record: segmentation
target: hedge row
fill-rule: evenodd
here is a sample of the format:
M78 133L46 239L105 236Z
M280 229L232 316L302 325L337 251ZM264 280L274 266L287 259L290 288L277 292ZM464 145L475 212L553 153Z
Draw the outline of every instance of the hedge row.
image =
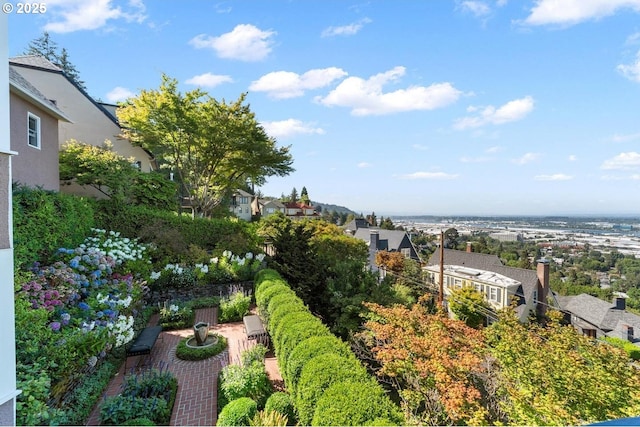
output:
M343 341L331 334L328 328L308 310L302 301L275 270L263 270L256 276L255 283L256 304L271 336L281 374L293 401L300 425L361 425L374 424L397 425L403 423L403 418L398 407L392 403L380 385L372 378Z

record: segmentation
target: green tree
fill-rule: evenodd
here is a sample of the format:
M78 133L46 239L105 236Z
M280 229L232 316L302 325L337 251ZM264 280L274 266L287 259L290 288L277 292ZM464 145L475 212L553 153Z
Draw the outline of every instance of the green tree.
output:
M374 211L371 214L366 216L367 221L369 222L370 226L375 227L378 225L377 218Z
M637 385L640 380L640 372L631 364L625 351L579 334L572 326L563 326L560 321L561 315L556 312L549 312L550 320L546 326L535 324L524 324L518 321L514 310L505 310L500 313L500 320L485 330L491 354L497 361L499 371L497 375L498 380L497 395L504 397L500 405L507 415L506 423L518 425L580 425L593 422L637 415L640 411L640 394Z
M456 317L456 318L465 322L469 327L476 328L484 324L487 314L492 310L486 302L482 294L469 285L461 288L453 290L451 297L448 299L449 307Z
M394 230L395 230L395 226L390 218L391 217L383 218L385 217L381 217L380 224L381 225L379 225L381 229Z
M172 168L176 173L179 181L198 215L207 217L235 188L243 187L248 182L261 186L269 176L284 176L295 170L291 167L293 160L287 147L277 148L275 139L268 136L245 101L247 94L242 94L236 101L229 103L218 101L199 89L184 93L178 92L178 81L163 74L160 88L156 90L142 90L138 95L127 100L117 112L124 129L123 136L154 153L162 167Z
M444 246L445 248L454 249L458 246L460 236L456 228L448 228L444 233Z
M176 187L174 183L158 172L143 173L133 166L133 158L126 159L112 150L112 144L108 141L100 147L70 140L62 148L59 153L59 169L60 179L63 184L76 183L83 186L93 187L116 204L127 203L137 205L143 205L166 210L173 210L177 208L177 200L175 196Z
M49 33L45 31L41 37L33 40L29 43L28 47L24 53L27 55L39 55L45 57L46 59L60 67L66 75L85 91L86 89L84 82L80 79L80 75L74 64L70 61L68 52L65 47L58 53L58 44L51 39Z
M296 188L294 187L293 187L289 196L289 201L294 203L298 202L298 193Z
M311 203L308 193L308 192L305 186L303 186L300 195L300 201L306 205L310 205Z

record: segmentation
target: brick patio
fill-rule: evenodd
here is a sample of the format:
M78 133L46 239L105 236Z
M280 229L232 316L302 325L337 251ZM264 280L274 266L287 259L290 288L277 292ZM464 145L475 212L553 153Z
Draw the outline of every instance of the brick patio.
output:
M175 354L176 346L181 339L193 333L191 329L162 332L150 355L130 357L122 366L110 383L104 395L105 397L118 394L124 375L139 369L154 367L164 367L174 374L178 381L178 391L170 423L174 426L198 426L215 425L217 418L217 376L222 367L230 363L239 363L239 353L254 344L246 339L242 322L218 325L212 328L213 331L226 337L228 341L228 350L215 357L200 361L185 361L177 358ZM269 377L276 386L281 385L282 381L275 358L267 357L266 366ZM196 310L196 322L207 322L214 326L214 314L212 308ZM99 404L88 419L87 425L99 425ZM157 316L153 316L148 324L153 325L157 323Z

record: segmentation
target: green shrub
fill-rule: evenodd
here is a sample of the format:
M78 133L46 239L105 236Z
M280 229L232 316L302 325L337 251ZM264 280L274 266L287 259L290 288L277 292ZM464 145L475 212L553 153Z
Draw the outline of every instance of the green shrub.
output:
M271 336L275 348L278 353L278 357L280 357L281 350L280 346L284 337L292 326L304 322L318 322L320 321L307 310L303 311L294 311L284 316L274 325L275 329Z
M249 425L258 427L259 426L284 426L288 425L288 420L287 416L279 413L275 411L268 411L264 410L256 413L254 417L250 420Z
M241 366L247 366L254 362L259 362L264 364L264 360L267 353L268 349L265 345L258 343L252 347L241 352Z
M287 425L295 425L296 418L293 403L291 396L287 393L283 392L275 392L268 398L265 404L264 411L266 412L273 411L283 415L287 417Z
M282 277L275 269L265 268L256 274L254 280L256 284L256 293L259 290L263 282L270 281L283 281Z
M148 418L144 418L140 417L139 418L135 418L130 420L125 421L122 425L127 426L154 426L156 425L153 421Z
M50 265L58 248L74 248L81 244L87 236L91 235L91 229L94 225L94 203L88 199L57 192L31 188L20 185L13 185L13 228L14 262L16 269L29 266L37 261L44 265Z
M136 375L130 375L125 377L122 384L122 393L128 395L144 398L159 397L163 397L166 401L170 400L170 396L173 389L177 388L177 378L170 372L165 370L151 369Z
M79 384L71 389L70 393L63 401L64 410L50 421L50 425L85 425L94 406L108 386L111 379L118 372L118 366L106 360L93 373L81 376Z
M195 312L190 305L170 304L165 302L160 309L159 323L163 328L165 330L186 329L192 327L194 324L195 316Z
M308 309L301 301L299 302L289 297L288 301L284 302L272 311L269 314L268 321L266 325L268 331L272 334L274 334L277 326L283 317L289 314L296 312L310 313Z
M100 406L100 415L101 423L107 425L120 425L127 421L136 418L148 418L156 424L165 425L169 423L171 412L177 392L177 380L170 372L154 369L126 377L123 381L121 394L109 397Z
M621 338L615 337L605 337L603 340L613 345L626 351L630 359L635 360L640 360L640 347L639 347L628 341Z
M121 425L128 420L136 418L148 418L157 424L168 424L170 416L170 411L166 400L158 397L148 398L143 398L125 395L117 395L106 398L101 407L100 412L101 423L105 425Z
M286 332L281 337L278 350L283 359L278 361L279 365L283 367L285 372L288 365L290 354L297 345L308 338L318 336L333 336L327 327L318 319L314 317L312 319L296 323L282 323L287 327Z
M219 307L220 303L220 297L202 297L191 300L187 304L190 308L194 310L204 308Z
M221 426L248 426L251 420L255 415L257 411L257 403L250 398L244 397L230 401L227 405L226 404L220 413L217 420L216 425Z
M225 400L229 402L242 397L249 397L257 403L259 409L262 409L267 399L273 391L273 389L264 365L259 362L254 362L248 366L230 365L223 368L220 377L221 390Z
M403 421L399 408L394 405L376 381L370 380L362 382L351 381L335 383L326 390L317 402L311 425L318 426L329 426L333 425L354 426L365 425L374 421L383 419L391 421L391 425L401 425Z
M296 304L303 307L306 307L302 299L297 296L294 291L289 288L289 292L285 291L276 294L272 296L269 300L267 307L267 312L269 315L273 315L277 309L283 305L291 305Z
M273 283L273 284L265 288L264 285L261 287L260 292L256 292L255 296L256 300L256 305L261 314L268 313L267 311L269 302L274 295L284 294L295 295L291 288L282 282L268 281L263 282L263 284L268 283L266 284Z
M227 341L224 336L210 332L208 336L215 336L219 339L216 344L207 347L197 348L187 347L187 341L195 336L191 335L181 340L176 347L176 357L183 360L191 360L193 361L206 359L222 353L227 347Z
M219 320L221 323L241 321L243 317L248 313L251 302L251 296L246 296L241 292L235 292L230 298L226 298L221 301L220 306Z
M325 391L333 384L349 380L356 381L366 381L371 379L363 366L354 358L348 358L342 357L336 354L323 354L310 360L303 368L297 390L294 396L295 407L296 407L300 424L305 425L310 425L318 401Z
M340 339L332 335L326 336L314 336L301 341L289 354L286 367L286 371L282 373L287 385L289 391L293 394L297 388L300 375L304 367L311 359L322 354L334 353L347 358L354 357L348 346Z

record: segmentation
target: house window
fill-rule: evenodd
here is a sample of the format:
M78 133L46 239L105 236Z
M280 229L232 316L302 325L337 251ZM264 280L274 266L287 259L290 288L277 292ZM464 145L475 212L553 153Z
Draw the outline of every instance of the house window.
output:
M244 196L240 197L240 203L243 204L247 204L248 202L248 198L249 197Z
M41 147L41 137L40 122L40 118L31 113L28 113L28 145L32 147L40 149Z
M460 288L461 286L461 280L459 279L455 279L454 284L456 288Z
M489 287L489 300L492 301L497 302L498 300L498 289L493 287Z
M475 283L475 285L474 286L476 291L481 292L482 292L482 286L481 284Z
M588 337L596 339L596 330L594 329L583 329L583 334Z
M538 294L537 290L534 290L533 295L533 302L536 303L538 302Z
M401 252L403 256L404 255L405 258L410 258L411 253L409 248L401 248Z

